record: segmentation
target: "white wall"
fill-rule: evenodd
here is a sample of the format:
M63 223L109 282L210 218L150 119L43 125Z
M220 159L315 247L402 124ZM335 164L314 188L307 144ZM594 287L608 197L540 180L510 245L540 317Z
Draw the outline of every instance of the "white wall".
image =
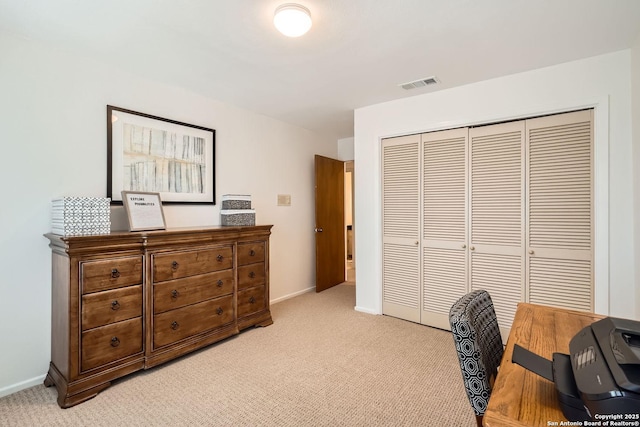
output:
M595 107L595 218L596 225L595 284L596 311L622 317L640 318L636 302L640 293L634 282L634 249L632 233L634 220L632 179L633 175L631 133L631 53L627 50L596 57L390 102L358 109L355 113L355 216L359 231L356 241L358 279L356 309L372 313L381 313L382 302L381 265L381 205L380 138L385 137L523 117L584 107Z
M2 273L0 277L0 367L0 396L41 382L48 368L50 353L51 260L47 241L42 235L50 230L50 199L67 195L106 196L106 104L216 129L217 196L228 193L252 194L258 224L273 224L270 257L271 299L276 300L311 289L315 284L313 154L337 157L336 141L297 127L218 102L189 92L134 76L46 45L0 33L0 143L2 147L0 178L3 183L0 222ZM168 227L219 224L219 206L180 206L164 207ZM277 207L278 193L291 194L291 207ZM123 212L121 206L113 211L114 222L122 225Z
M347 161L354 160L354 138L350 137L352 138L347 138L339 139L337 143L338 145L338 159L343 161Z
M639 33L631 50L631 55L632 59L631 70L632 102L632 134L633 142L634 200L634 243L635 285L636 289L640 289L640 33ZM640 317L640 291L636 292L636 313Z

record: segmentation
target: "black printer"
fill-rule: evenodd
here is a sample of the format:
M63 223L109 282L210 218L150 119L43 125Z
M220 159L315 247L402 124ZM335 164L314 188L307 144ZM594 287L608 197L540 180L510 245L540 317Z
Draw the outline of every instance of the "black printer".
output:
M640 321L608 317L594 323L578 332L569 343L570 355L553 353L553 362L543 358L517 345L514 346L512 361L541 376L555 383L563 413L569 421L585 421L614 419L618 420L637 421L640 413Z

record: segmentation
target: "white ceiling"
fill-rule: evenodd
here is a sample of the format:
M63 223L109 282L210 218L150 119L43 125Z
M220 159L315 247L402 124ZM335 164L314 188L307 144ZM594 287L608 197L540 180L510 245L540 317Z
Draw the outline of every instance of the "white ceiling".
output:
M448 88L605 53L629 48L640 35L640 0L298 0L312 13L313 27L304 37L292 39L279 34L272 26L273 12L283 0L0 0L0 29L18 36L54 44L59 47L171 85L180 86L214 99L263 114L337 138L353 136L353 110L359 107ZM406 91L397 84L436 75L441 84Z

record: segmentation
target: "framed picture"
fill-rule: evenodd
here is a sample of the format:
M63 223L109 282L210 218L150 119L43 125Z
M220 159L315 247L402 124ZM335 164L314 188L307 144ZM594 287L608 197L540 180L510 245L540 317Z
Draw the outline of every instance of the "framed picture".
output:
M111 198L113 204L122 204L121 191L155 192L160 194L164 204L215 204L215 130L107 105L107 197Z
M136 192L122 191L121 193L124 206L128 219L130 231L157 230L165 229L166 225L162 207L162 202L159 193L145 192Z

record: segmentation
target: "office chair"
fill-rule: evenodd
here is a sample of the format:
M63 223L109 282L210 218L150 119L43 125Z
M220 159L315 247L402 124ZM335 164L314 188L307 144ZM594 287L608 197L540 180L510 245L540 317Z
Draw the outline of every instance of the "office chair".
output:
M462 373L463 380L470 403L476 415L477 426L482 426L482 418L486 410L492 387L504 350L499 328L492 300L488 292L480 289L467 294L454 303L450 310L449 317L450 323Z

